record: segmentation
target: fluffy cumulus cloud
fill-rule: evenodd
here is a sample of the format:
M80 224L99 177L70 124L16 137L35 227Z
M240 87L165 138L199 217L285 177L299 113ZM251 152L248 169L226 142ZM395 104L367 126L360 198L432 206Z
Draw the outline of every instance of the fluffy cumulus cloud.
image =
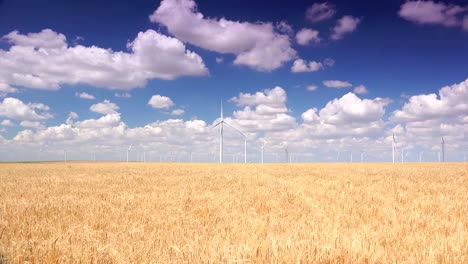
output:
M321 70L323 68L323 64L319 62L313 61L308 62L301 59L296 59L298 60L295 60L292 67L291 66L291 71L294 73L313 72Z
M372 100L368 99L361 99L353 93L349 93L340 98L330 101L324 108L320 110L319 115L321 120L328 124L340 125L347 124L361 124L370 123L381 119L385 112L384 107L390 103L389 99L376 98Z
M396 122L434 120L434 119L441 120L449 120L455 118L461 119L464 116L468 116L468 79L460 83L449 86L446 86L440 89L438 95L434 94L423 94L410 97L408 101L401 110L394 111L391 119Z
M306 15L305 16L308 21L313 22L318 22L323 21L329 19L334 16L336 12L335 7L333 4L326 2L322 2L324 3L315 3L309 7L306 11Z
M323 83L326 87L331 88L337 88L337 89L353 87L351 83L347 81L333 80L325 80L327 81L323 81Z
M102 114L105 115L112 114L116 114L119 109L119 105L118 107L115 103L113 103L108 100L104 100L104 101L94 104L90 107L90 110L96 113Z
M170 114L171 115L172 115L176 116L181 115L185 113L185 110L181 109L175 109L171 111Z
M468 131L468 79L460 83L442 87L437 94L424 94L411 96L401 109L394 111L389 120L399 128L396 132L398 139L400 145L410 148L415 148L417 144L426 146L426 151L440 151L440 138L443 136L452 153L459 149L468 150L468 142L466 138ZM452 156L452 159L457 159L458 157Z
M466 15L463 19L463 14L468 14L468 6L463 6L450 4L446 4L442 2L426 1L407 1L401 5L398 15L407 20L418 24L437 25L442 25L448 27L456 27L461 26L464 30L468 31L468 27L466 24Z
M223 18L218 19L214 18L207 18L201 13L197 11L197 6L194 0L163 0L155 12L150 16L150 20L164 25L170 33L179 39L208 50L220 53L228 53L236 55L234 62L237 65L244 65L260 71L271 71L281 67L284 63L293 59L296 57L296 51L292 49L288 34L281 34L272 23L254 23L234 21Z
M35 121L44 120L52 118L52 114L48 113L49 107L43 104L39 103L30 103L26 104L22 101L16 98L6 97L0 104L0 117L4 117L10 119L18 120L23 121L25 120L30 121Z
M311 43L317 43L321 41L321 39L319 36L319 31L306 28L304 28L302 29L296 33L296 42L300 45L307 45Z
M359 94L367 94L368 92L367 88L363 85L360 85L354 88L354 93Z
M37 121L33 121L25 120L20 122L20 126L28 128L33 128L40 129L44 128L44 126L41 122Z
M344 36L354 32L357 28L362 19L351 16L346 15L348 16L344 16L338 20L336 26L333 28L331 38L334 40L338 40L343 38Z
M237 97L233 97L230 101L235 102L240 107L245 107L241 110L235 111L232 117L225 120L229 120L243 131L245 132L252 133L266 131L276 131L291 128L297 125L294 117L288 114L289 110L286 105L287 95L284 89L280 87L274 87L276 88L266 90L252 94L247 93L247 94L242 93Z
M0 125L5 126L14 126L13 122L12 121L8 119L4 119L4 121L3 119L1 123L0 121Z
M6 85L36 89L57 90L63 84L74 85L80 83L102 88L127 90L144 86L149 79L160 79L171 80L181 76L200 76L208 73L201 57L197 54L188 50L182 42L174 38L163 35L153 30L148 30L144 32L140 32L134 40L128 44L129 52L115 51L94 46L86 47L81 45L69 46L64 35L53 31L47 28L38 33L30 33L25 35L14 31L2 37L11 44L9 50L0 50L0 85Z
M95 96L85 92L78 93L80 92L76 92L75 95L77 97L84 99L91 100L95 100L96 98Z
M166 109L170 108L175 105L171 99L169 97L165 96L157 95L153 95L148 102L148 106L149 104L152 108L159 109Z
M4 97L11 93L17 93L18 91L19 90L15 88L3 83L0 83L0 97Z

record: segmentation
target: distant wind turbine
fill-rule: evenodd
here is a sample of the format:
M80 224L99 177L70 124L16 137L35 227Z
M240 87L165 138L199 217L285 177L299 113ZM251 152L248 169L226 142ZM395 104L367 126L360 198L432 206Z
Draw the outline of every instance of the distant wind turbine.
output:
M442 158L442 162L445 162L445 147L444 145L445 143L443 135L441 138L441 146Z
M285 143L283 147L285 152L286 158L286 163L289 163L290 161L288 148L286 144Z
M239 133L244 137L244 161L246 164L247 158L247 138L245 134L228 123L224 121L223 110L223 106L221 101L221 112L220 121L216 124L211 127L214 128L218 126L220 127L220 132L219 137L220 135L219 163L223 163L223 135L224 125L226 125L230 127Z
M128 164L129 160L129 152L131 151L132 145L132 143L128 148L126 152L126 161Z
M395 162L395 158L396 146L396 142L395 135L393 132L392 143L392 160L394 164Z
M422 158L424 151L420 151L419 154L419 162L421 163L422 162Z
M261 161L262 165L264 162L264 153L265 147L267 143L268 142L264 139L262 139L261 152Z

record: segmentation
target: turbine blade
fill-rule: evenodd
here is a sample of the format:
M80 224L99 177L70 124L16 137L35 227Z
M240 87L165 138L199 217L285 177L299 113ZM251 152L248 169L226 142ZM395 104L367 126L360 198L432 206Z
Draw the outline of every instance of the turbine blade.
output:
M221 120L222 121L220 121L211 127L212 128L214 128L223 123L225 122Z
M239 130L234 127L233 126L226 122L223 123L225 124L233 129L239 133L245 138L246 138L246 135Z

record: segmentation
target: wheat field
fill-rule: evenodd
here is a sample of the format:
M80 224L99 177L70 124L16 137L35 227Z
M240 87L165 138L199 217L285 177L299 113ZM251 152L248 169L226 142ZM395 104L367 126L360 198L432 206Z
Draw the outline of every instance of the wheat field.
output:
M384 164L234 164L94 163L64 163L8 164L0 164L0 263L339 263L468 263L468 165L462 163Z

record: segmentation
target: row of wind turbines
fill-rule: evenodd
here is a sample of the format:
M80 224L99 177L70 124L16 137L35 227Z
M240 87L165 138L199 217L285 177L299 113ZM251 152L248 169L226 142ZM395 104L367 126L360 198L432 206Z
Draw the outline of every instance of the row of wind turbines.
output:
M211 127L213 129L219 127L219 163L224 163L224 130L226 126L238 133L244 140L244 163L247 163L247 136L241 131L225 121L223 111L223 106L221 101L221 106L220 117L219 121ZM397 144L395 135L393 132L392 139L392 162L395 163L396 161ZM445 142L443 137L441 137L441 151L439 151L439 162L445 162ZM264 161L264 155L266 146L268 142L262 138L261 141L261 154L260 161L263 165ZM283 147L285 158L286 163L291 163L292 157L289 152L288 147L285 143ZM126 161L128 164L131 150L132 150L133 144L130 144L126 150ZM401 162L405 162L408 152L404 156L404 148L401 148ZM146 151L143 151L141 158L141 162L146 162ZM364 158L365 152L361 150L360 157L360 161L364 163ZM65 163L67 160L67 151L63 150L63 156ZM422 150L419 154L419 161L422 162L422 157L423 153ZM353 162L353 152L350 152L350 162ZM194 161L193 160L193 154L191 151L190 156L190 162ZM341 152L339 150L337 156L337 161L339 161L340 156ZM93 151L93 160L96 161L96 155ZM162 158L160 155L159 161L162 162ZM277 159L278 161L278 154Z
M438 158L439 162L445 162L445 141L443 135L441 138L441 151L438 152ZM396 140L395 135L393 132L392 139L392 162L395 163L396 161L395 156L397 151L396 148ZM404 148L402 148L401 151L401 161L402 163L405 161L407 154L408 156L408 151L405 156L404 153ZM422 162L422 156L424 152L422 151L420 152L419 153L419 162Z

